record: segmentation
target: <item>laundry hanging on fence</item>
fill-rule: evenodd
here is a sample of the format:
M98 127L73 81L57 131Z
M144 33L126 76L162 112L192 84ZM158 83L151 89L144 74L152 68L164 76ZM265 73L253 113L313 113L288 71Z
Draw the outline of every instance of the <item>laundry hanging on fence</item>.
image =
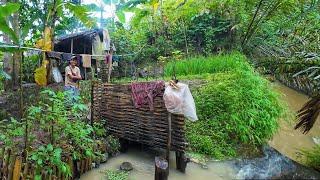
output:
M105 58L105 63L108 64L111 62L112 62L112 54L107 54Z
M78 67L83 66L83 63L82 56L78 54L76 54L77 66L80 66Z
M155 81L153 82L143 82L131 83L132 100L133 100L134 105L136 108L140 108L144 106L149 106L150 110L152 111L154 110L154 106L153 102L155 97L161 94L163 91L164 85L165 87L164 81Z
M36 69L35 72L34 76L35 80L36 83L40 86L46 86L47 84L47 66L49 63L49 61L48 60L44 60L42 63L42 66Z
M86 68L90 68L91 66L91 56L89 55L84 54L80 55L82 56L83 67Z
M183 115L188 119L192 121L194 121L198 120L198 118L196 113L196 109L193 97L189 89L188 85L182 83L178 83L174 84L170 83L172 84L166 84L165 92L164 93L163 98L167 109L170 113Z

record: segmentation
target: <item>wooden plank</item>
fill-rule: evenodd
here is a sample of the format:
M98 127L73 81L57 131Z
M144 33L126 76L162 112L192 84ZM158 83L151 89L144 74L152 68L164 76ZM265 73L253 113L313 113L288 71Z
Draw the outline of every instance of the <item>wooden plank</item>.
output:
M19 156L15 158L14 168L13 171L12 180L18 180L20 179L20 175L22 166L22 158Z
M7 179L8 175L8 171L9 165L11 154L11 149L7 149L5 153L4 154L4 158L2 172L2 178L0 179Z
M14 153L9 163L8 170L8 176L7 174L8 180L12 180L13 175L13 171L15 162L16 156Z

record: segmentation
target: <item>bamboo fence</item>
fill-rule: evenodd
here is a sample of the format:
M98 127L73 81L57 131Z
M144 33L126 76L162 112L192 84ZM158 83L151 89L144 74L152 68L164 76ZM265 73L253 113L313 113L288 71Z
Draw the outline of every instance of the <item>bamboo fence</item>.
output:
M131 86L128 84L112 84L95 82L93 85L93 121L99 121L103 119L106 121L106 128L108 132L116 137L148 145L156 148L167 149L168 145L169 131L169 125L168 120L169 114L164 103L163 98L164 86L161 94L155 97L154 102L154 111L150 111L149 107L135 108L131 96ZM185 138L185 118L181 115L172 115L171 123L171 140L170 149L175 151L184 152L187 145Z
M11 149L7 149L3 148L2 151L2 156L0 156L0 180L34 180L36 174L35 169L35 165L26 158L13 152ZM68 180L75 179L81 175L92 169L92 162L93 162L91 158L86 158L82 160L75 161L70 157L66 157L66 161L70 168L72 173L72 177L66 177L57 167L53 167L53 172L50 174L44 171L45 170L41 171L41 179L50 180Z

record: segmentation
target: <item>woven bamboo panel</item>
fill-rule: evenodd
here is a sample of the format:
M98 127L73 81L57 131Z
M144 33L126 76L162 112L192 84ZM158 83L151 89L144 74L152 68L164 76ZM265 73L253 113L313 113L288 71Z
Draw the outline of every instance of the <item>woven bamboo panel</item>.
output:
M169 113L167 111L162 97L163 93L154 98L154 111L150 111L149 107L137 108L134 107L131 95L131 90L130 85L126 84L117 85L113 84L104 84L94 83L94 94L93 113L94 121L98 121L102 119L106 120L106 127L109 133L117 137L144 144L149 145L153 147L165 149L167 147L168 135L168 117ZM185 118L180 115L172 115L172 129L171 150L180 151L184 152L187 144L185 140ZM163 87L162 93L164 91Z

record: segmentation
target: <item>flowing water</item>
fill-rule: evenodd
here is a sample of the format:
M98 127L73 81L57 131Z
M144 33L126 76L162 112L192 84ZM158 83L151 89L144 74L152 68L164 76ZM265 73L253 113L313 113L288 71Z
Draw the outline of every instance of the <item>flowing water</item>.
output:
M257 178L261 179L272 178L298 178L320 179L320 173L308 169L290 160L289 158L299 162L303 162L303 158L299 157L299 150L304 149L310 149L315 146L314 137L320 137L320 120L318 120L313 129L306 135L304 135L298 131L293 130L294 123L290 123L286 121L281 121L280 128L278 132L269 143L270 147L264 147L264 155L265 156L249 160L238 160L217 162L213 161L208 162L205 168L201 165L192 162L187 165L186 174L181 173L175 169L175 158L172 152L170 163L170 170L169 179L178 180L208 180L231 179L248 179ZM132 148L126 153L121 154L108 160L108 162L82 176L80 180L99 180L106 179L104 174L105 170L117 170L122 162L128 162L132 163L134 170L130 171L129 180L150 180L154 179L154 154L136 148ZM282 95L283 100L287 103L292 113L297 110L307 101L308 97L289 88L278 83L273 84L275 89L279 91ZM289 157L288 158L280 154L279 152Z
M301 149L307 150L312 148L317 144L313 141L320 137L320 121L319 116L314 126L308 134L303 134L297 130L293 130L295 123L294 121L288 122L290 121L280 121L280 128L277 134L275 134L273 138L268 144L273 147L283 154L284 154L292 159L302 163L303 161L303 157L301 157L299 153ZM291 111L295 112L301 108L308 100L308 96L305 95L287 87L279 83L273 84L275 89L282 94L282 98L287 104Z

